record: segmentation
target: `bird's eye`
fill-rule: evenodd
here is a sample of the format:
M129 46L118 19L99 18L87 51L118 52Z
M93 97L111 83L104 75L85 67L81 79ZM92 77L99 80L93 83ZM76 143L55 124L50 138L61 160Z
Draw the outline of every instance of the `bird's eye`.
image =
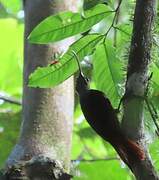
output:
M85 78L86 82L89 82L89 80L86 76Z

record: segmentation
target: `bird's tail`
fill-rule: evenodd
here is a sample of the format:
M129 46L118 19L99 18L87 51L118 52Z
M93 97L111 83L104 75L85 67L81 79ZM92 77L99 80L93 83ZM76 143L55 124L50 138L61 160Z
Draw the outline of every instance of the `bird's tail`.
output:
M134 162L139 161L143 161L145 158L145 154L142 148L135 142L131 140L127 139L123 140L125 141L121 140L123 141L117 141L119 142L113 145L116 150L123 161L130 167L130 165Z
M135 142L131 140L127 139L126 144L127 152L131 155L132 155L135 160L143 161L145 159L145 155L144 151L140 145Z

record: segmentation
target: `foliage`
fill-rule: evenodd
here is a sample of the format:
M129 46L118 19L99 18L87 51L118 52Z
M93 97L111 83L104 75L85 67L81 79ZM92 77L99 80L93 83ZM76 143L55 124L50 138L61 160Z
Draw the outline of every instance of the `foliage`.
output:
M78 70L74 55L71 53L74 49L81 62L86 56L90 55L89 63L93 63L93 83L96 88L106 93L116 106L118 98L123 92L122 87L124 75L124 70L128 57L128 49L131 37L132 25L130 21L133 7L132 1L126 1L122 3L122 10L120 16L120 22L115 25L116 29L111 28L104 43L104 35L100 33L101 23L106 24L105 33L111 25L114 14L114 12L110 13L110 9L114 8L115 1L109 0L109 6L103 5L94 6L103 1L100 1L91 1L92 4L87 5L87 12L84 11L83 14L70 12L63 12L54 16L49 17L45 20L34 30L30 36L30 41L37 43L43 43L60 40L75 35L77 35L78 40L70 46L68 50L61 55L57 63L42 68L38 68L30 77L29 85L33 87L39 86L42 87L51 87L55 86L63 81L73 74ZM75 113L75 121L71 156L75 163L76 168L72 173L76 175L75 180L96 180L112 179L130 180L133 177L126 167L117 160L102 160L96 161L96 159L105 159L111 157L117 157L115 152L111 146L102 140L94 132L88 125L81 113L79 106L78 104ZM10 1L2 0L5 11L5 15L0 14L0 36L1 42L0 65L1 69L0 74L0 92L7 95L21 98L22 90L22 70L23 24L20 24L17 15L21 10L21 5L19 0ZM15 143L18 136L20 121L20 113L6 113L10 110L19 111L18 107L0 101L0 111L5 111L5 113L0 113L0 168L3 164ZM159 49L156 47L153 54L153 63L150 70L154 73L151 84L151 98L158 111L159 95L158 66L157 61ZM146 118L149 123L149 129L148 134L153 138L149 148L156 168L159 170L159 161L157 160L159 155L158 148L158 139L151 133L155 131L147 111ZM93 26L93 33L84 36L78 35L88 30ZM52 25L52 20L57 21L57 26ZM85 162L81 160L93 160L95 161ZM155 37L159 38L156 32ZM9 13L5 10L9 8ZM98 23L101 19L103 22ZM156 28L159 29L158 24Z
M85 10L83 14L75 13L74 13L70 11L62 12L56 15L53 15L47 18L43 21L36 27L33 30L29 36L29 41L33 43L46 43L58 41L71 36L84 32L88 30L94 25L112 13L111 9L110 9L104 5L101 4L96 6L91 9L86 11Z
M93 61L94 69L93 73L94 77L94 81L96 85L97 88L102 91L113 101L119 97L120 97L120 89L119 85L122 79L122 75L120 70L119 72L118 69L122 69L122 65L120 62L119 58L117 58L116 54L115 49L111 43L107 41L106 42L97 46L96 50L93 56ZM104 76L103 77L103 78L100 77ZM103 66L100 65L102 64Z
M37 85L42 88L43 87L51 87L58 84L63 81L69 77L78 70L78 67L77 62L74 55L72 51L75 51L77 54L79 58L79 60L81 60L87 55L91 54L93 51L94 47L103 37L103 36L95 34L91 35L88 35L81 38L73 44L71 45L69 49L58 61L55 65L49 65L48 67L44 68L38 68L30 77L29 85L32 87L37 87Z
M19 20L17 16L16 16L21 7L20 0L14 1L8 1L2 0L0 3L0 36L1 42L0 47L1 51L0 56L0 65L1 69L0 74L0 96L4 96L8 97L13 96L21 100L22 92L22 80L23 58L23 32L24 26ZM18 137L20 126L20 115L19 111L21 111L21 107L16 105L12 105L1 100L0 101L0 169L4 164L4 163L12 149L15 144Z
M38 25L31 33L29 37L30 42L37 43L43 43L54 42L83 32L83 37L78 39L75 43L73 43L67 51L57 60L59 62L47 67L38 68L30 77L29 85L32 87L48 87L55 86L61 82L66 79L78 70L77 63L75 62L75 58L71 52L73 50L75 51L81 62L85 56L92 55L93 71L93 78L96 88L106 93L106 94L111 100L116 105L117 100L123 92L122 86L123 82L123 70L126 66L126 63L122 59L128 59L128 48L130 41L130 36L132 29L131 22L128 23L128 19L131 18L131 14L126 14L127 19L120 22L118 22L111 24L116 16L117 15L110 16L110 20L106 19L104 20L108 25L107 29L104 34L100 33L98 25L94 28L93 25L102 20L108 15L107 11L101 12L108 7L113 8L111 2L106 6L102 4L98 4L96 0L92 4L92 1L87 1L89 6L85 6L83 14L66 12L55 15L47 18ZM79 147L73 146L75 151L75 155L80 154L79 158L80 157L93 158L98 157L98 153L102 155L102 151L98 148L98 152L96 149L88 147L91 139L96 147L96 137L92 135L88 127L84 128L76 131L76 135L74 135L75 141L80 141L84 145L77 146ZM87 175L89 174L89 164L85 165L84 163L80 163L79 167L84 173L86 167ZM90 168L90 173L89 178L95 178L97 174L92 172L91 168L98 166L96 161L94 166ZM131 10L134 4L129 2L124 3L125 8L129 5ZM98 34L94 34L92 31L86 32L91 28L97 29ZM94 42L94 41L91 37L95 36L103 38L99 38L98 42ZM104 145L98 144L98 147L101 147L105 149L105 154L107 149ZM52 20L57 23L56 27L52 27ZM157 90L158 91L157 86L152 86L154 91ZM83 151L87 151L89 153L87 155L83 155ZM82 176L81 176L82 180L83 179L88 177ZM83 53L79 54L79 49ZM158 72L158 67L157 67L155 71ZM116 12L116 10L113 12L112 10L112 14ZM114 41L112 41L112 37L114 37ZM87 45L87 41L91 45ZM153 79L157 78L154 75ZM106 178L103 174L103 179ZM74 48L75 45L78 48ZM86 48L88 46L88 52ZM90 14L87 16L86 14ZM157 83L157 79L155 82Z
M71 50L75 51L81 62L86 56L93 54L92 59L94 59L92 63L94 67L93 75L96 88L106 93L108 97L114 100L122 94L122 78L122 64L120 59L123 55L120 48L114 48L111 42L107 40L105 48L99 52L99 50L103 43L105 44L105 39L103 39L104 34L97 33L99 34L90 33L92 34L85 35L70 46L70 48L62 55L57 59L55 64L49 65L46 67L40 67L35 70L35 72L30 75L29 82L29 87L40 87L42 88L53 87L57 85L75 73L78 69L77 63L73 54ZM49 17L44 20L36 27L33 30L29 36L29 41L35 43L45 43L52 42L81 33L86 31L98 22L103 19L107 17L111 12L113 15L116 11L110 11L109 5L99 4L97 2L89 7L86 11L83 11L83 14L76 13L64 12ZM118 34L116 41L116 46L118 42L124 47L123 38L126 43L130 36L131 26L124 26L125 22L123 24L116 28ZM57 22L53 28L52 21ZM108 35L107 39L111 38L111 31L109 36ZM116 53L121 54L117 59ZM108 22L108 25L112 20L112 16ZM105 36L110 32L107 30ZM111 30L111 26L107 29ZM104 20L107 22L108 19ZM105 54L100 54L105 52ZM103 58L104 55L105 61ZM66 29L69 28L70 30Z
M30 42L39 43L45 43L52 42L81 33L86 31L103 19L108 16L111 12L108 7L102 4L99 4L92 8L83 12L83 14L66 12L60 13L56 15L47 18L41 22L38 26L34 28L29 37ZM98 41L98 37L93 39L91 37L96 35L87 35L82 38L74 43L62 57L57 60L60 62L50 67L44 68L38 68L30 77L29 85L34 87L38 86L39 87L48 87L59 84L62 81L66 79L76 71L78 70L77 65L74 59L73 63L74 55L70 53L73 49L79 57L81 61L85 56L89 55L95 51L95 48L99 41L102 40L102 34L98 35L100 39ZM54 21L56 25L52 26L52 21ZM68 64L71 63L71 66Z

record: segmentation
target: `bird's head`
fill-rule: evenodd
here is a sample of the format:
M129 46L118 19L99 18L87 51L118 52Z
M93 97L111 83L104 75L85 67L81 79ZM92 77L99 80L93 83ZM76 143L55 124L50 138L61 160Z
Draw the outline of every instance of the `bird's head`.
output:
M80 72L78 78L77 76L76 85L76 91L77 91L79 95L81 95L86 92L89 88L89 79L86 77Z
M81 95L85 93L88 89L89 87L88 88L89 84L89 79L87 77L86 78L82 72L81 67L79 61L79 59L76 53L77 52L72 51L72 52L74 55L78 65L79 71L79 76L77 77L76 84L76 90L79 95Z

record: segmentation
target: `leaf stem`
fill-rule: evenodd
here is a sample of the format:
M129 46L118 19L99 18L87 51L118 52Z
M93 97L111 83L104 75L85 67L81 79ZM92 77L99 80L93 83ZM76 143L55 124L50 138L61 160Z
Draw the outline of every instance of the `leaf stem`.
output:
M106 39L108 34L112 28L116 28L114 26L116 18L117 18L119 9L121 5L122 1L123 0L120 0L117 7L114 12L115 12L115 13L112 23L105 34L104 42L105 44Z

